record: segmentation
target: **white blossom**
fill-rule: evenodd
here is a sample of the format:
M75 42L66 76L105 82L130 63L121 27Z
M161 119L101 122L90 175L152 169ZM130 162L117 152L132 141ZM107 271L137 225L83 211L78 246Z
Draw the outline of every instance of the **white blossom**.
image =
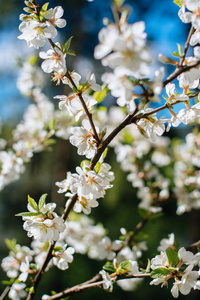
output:
M99 272L101 274L103 281L103 287L104 289L110 291L111 293L113 289L113 285L110 277L108 273L104 270L103 270Z
M56 205L55 203L50 204L49 202L49 204L45 204L42 208L40 213L35 216L24 216L22 217L25 222L23 226L23 227L27 232L28 230L28 236L31 237L33 236L34 238L40 240L38 241L43 242L50 241L48 242L58 241L60 232L63 232L65 228L64 221L61 217L58 217L56 213L52 211L55 209ZM36 213L36 212L28 203L28 210L31 212Z
M76 250L72 247L67 247L67 245L65 245L62 251L54 251L53 257L53 261L54 265L56 265L59 269L64 270L68 269L69 267L68 263L72 263L73 261L73 255L75 251Z
M39 55L44 60L42 63L41 67L45 73L50 73L54 71L61 74L65 75L65 74L67 70L65 58L66 54L63 54L63 53L60 48L60 43L56 43L55 45L56 45L54 49L51 49L46 52L40 52Z
M25 298L27 296L27 292L25 290L26 285L23 283L14 283L11 288L8 294L9 298L13 300L21 300L21 298Z

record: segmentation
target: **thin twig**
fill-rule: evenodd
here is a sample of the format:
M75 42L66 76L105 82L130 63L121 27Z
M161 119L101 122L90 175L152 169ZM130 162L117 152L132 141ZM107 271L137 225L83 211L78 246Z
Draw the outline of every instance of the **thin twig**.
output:
M102 279L102 275L98 274L93 278L92 277L91 283L88 283L89 281L86 282L75 286L71 288L66 289L63 291L55 295L49 297L45 300L58 300L64 297L79 293L87 289L89 289L95 287L102 287L104 281L100 279ZM135 278L139 278L150 277L150 273L146 273L142 274L143 273L137 273L139 274L121 275L117 275L113 277L110 278L112 282L115 282L119 280L126 279Z
M5 296L6 296L10 289L10 288L8 285L4 290L0 297L0 300L3 300Z
M176 79L179 75L185 72L190 70L191 69L196 67L200 65L200 60L197 61L197 62L191 65L185 65L178 68L176 68L176 70L170 75L168 77L163 83L163 87L164 87L169 83Z
M90 123L91 128L92 128L95 140L96 140L97 146L98 147L100 143L99 137L96 130L93 120L92 115L89 111L86 105L81 92L80 92L76 94L78 95L76 96L78 96L80 101L87 116ZM66 76L69 80L74 88L77 89L77 87L73 80L73 79L68 71L66 74Z
M184 51L182 57L181 57L179 66L181 67L183 64L185 59L185 55L186 56L189 45L190 40L192 35L193 34L195 29L194 28L192 25L191 28L189 32L188 37L186 41Z

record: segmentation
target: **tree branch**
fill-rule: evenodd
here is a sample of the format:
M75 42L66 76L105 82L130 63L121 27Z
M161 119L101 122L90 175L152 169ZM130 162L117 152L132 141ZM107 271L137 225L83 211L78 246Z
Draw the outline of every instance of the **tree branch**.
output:
M71 295L79 293L87 289L94 288L92 287L97 287L102 288L104 281L100 279L102 279L102 275L98 274L97 275L90 280L91 281L85 281L87 282L75 286L71 288L68 288L57 294L49 297L45 300L57 300L67 296L71 296ZM143 273L137 273L139 274L123 275L117 275L113 277L111 277L111 281L114 282L115 282L122 279L139 278L150 277L150 273L146 273L142 274Z

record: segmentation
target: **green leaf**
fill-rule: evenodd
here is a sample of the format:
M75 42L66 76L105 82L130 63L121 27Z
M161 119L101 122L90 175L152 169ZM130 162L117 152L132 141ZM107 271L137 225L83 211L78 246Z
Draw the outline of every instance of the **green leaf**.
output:
M8 249L16 253L17 251L16 246L17 240L16 239L8 240L10 239L5 239L5 243Z
M93 98L98 102L96 103L101 103L109 92L110 90L106 87L108 86L104 84L102 87L102 92L97 92L97 91L93 93Z
M76 92L78 91L76 87L74 85L73 87L73 91Z
M183 53L182 52L182 46L181 45L177 43L178 51L178 52L181 57Z
M34 199L32 198L28 195L28 201L30 205L34 210L38 211L38 206Z
M128 271L129 273L132 267L132 265L130 261L124 261L121 263L120 264L118 269L122 270L124 274L124 272L127 272L128 274Z
M31 17L35 19L36 21L40 22L40 19L38 15L35 14L34 13Z
M169 262L171 267L176 267L176 266L179 262L179 260L178 253L172 249L170 248L169 247L166 251L166 252L168 259Z
M26 291L31 293L35 293L34 287L33 286L29 288L24 289L26 290Z
M180 54L176 51L175 51L171 54L176 57L180 57Z
M23 217L23 216L25 217L28 216L26 217L36 216L40 214L39 212L34 212L36 213L32 212L21 212L23 213L19 213L14 216L18 216Z
M37 270L37 265L34 263L30 263L29 266L29 268L33 270Z
M118 7L121 7L123 4L125 0L114 0L114 4Z
M56 251L54 252L59 251L63 251L63 248L61 247L54 247L53 251Z
M76 56L75 51L73 50L68 50L64 52L68 55Z
M69 50L71 43L71 41L73 37L72 35L67 41L64 46L65 53L67 50Z
M85 87L88 87L88 83L84 83L84 84L79 85L77 88L78 91L82 91Z
M3 286L4 285L11 286L13 283L14 282L13 279L8 280L10 281L6 280L2 281Z
M107 262L103 267L103 269L109 272L114 273L116 271L112 263L111 262Z
M103 153L103 159L105 159L107 155L108 149L109 148L106 148Z
M46 12L48 8L49 2L45 3L42 7L40 11L40 15L43 19L45 12Z
M80 165L82 169L84 165L86 162L86 164L90 164L90 161L88 160L83 160Z
M95 166L95 172L98 174L101 168L101 163L97 162L97 164Z
M175 2L173 3L180 7L183 5L183 0L176 0L172 1Z
M38 207L39 205L39 209L40 211L43 206L44 206L46 199L46 198L48 194L46 194L46 193L42 195L39 200Z
M159 267L161 268L157 268L151 272L151 278L161 278L166 276L170 274L170 270L165 268Z

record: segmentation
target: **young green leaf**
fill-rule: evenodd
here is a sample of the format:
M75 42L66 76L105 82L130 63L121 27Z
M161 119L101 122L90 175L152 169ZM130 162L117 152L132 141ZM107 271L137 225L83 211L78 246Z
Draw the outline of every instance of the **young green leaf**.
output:
M130 271L132 267L132 265L130 261L122 261L124 262L120 263L118 270L119 270L119 269L123 271L123 273L126 272L126 273L130 272Z
M181 45L177 43L178 51L178 52L181 57L183 53L182 52L182 46Z
M68 50L64 52L68 55L76 56L75 51L73 50Z
M19 213L14 216L27 217L36 216L40 214L41 213L34 212L36 213L32 212L21 212L23 213Z
M176 51L175 51L171 54L176 57L180 57L180 54Z
M44 15L48 8L49 2L45 3L42 7L40 11L40 20L42 21L44 17Z
M16 239L8 240L10 239L5 239L5 243L8 249L14 252L14 253L17 252L16 246L17 240Z
M91 162L88 160L83 160L80 165L82 169L84 165L85 162L86 164L89 163Z
M28 201L30 205L34 210L38 211L38 206L34 199L32 198L28 195Z
M151 278L161 278L166 276L170 274L170 270L165 268L159 267L161 268L157 268L151 272Z
M170 262L171 267L176 267L176 266L179 262L179 260L178 253L172 249L170 248L168 248L166 252L168 258L169 264Z
M113 265L112 264L112 263L107 262L103 267L103 269L109 272L114 273L116 271Z
M94 92L93 97L97 102L97 103L101 103L109 92L110 91L107 87L107 85L103 85L102 88L102 92Z
M95 166L95 172L98 173L99 173L99 172L101 168L101 163L97 162L97 164Z
M69 50L71 43L71 41L73 37L72 35L67 41L64 46L65 52L68 50Z
M125 0L114 0L114 4L118 7L121 7L123 4Z
M48 194L44 194L40 197L38 207L39 205L39 210L42 210L40 209L44 206L46 199L46 198Z
M180 7L182 6L183 0L176 0L172 1L175 2L173 3Z

